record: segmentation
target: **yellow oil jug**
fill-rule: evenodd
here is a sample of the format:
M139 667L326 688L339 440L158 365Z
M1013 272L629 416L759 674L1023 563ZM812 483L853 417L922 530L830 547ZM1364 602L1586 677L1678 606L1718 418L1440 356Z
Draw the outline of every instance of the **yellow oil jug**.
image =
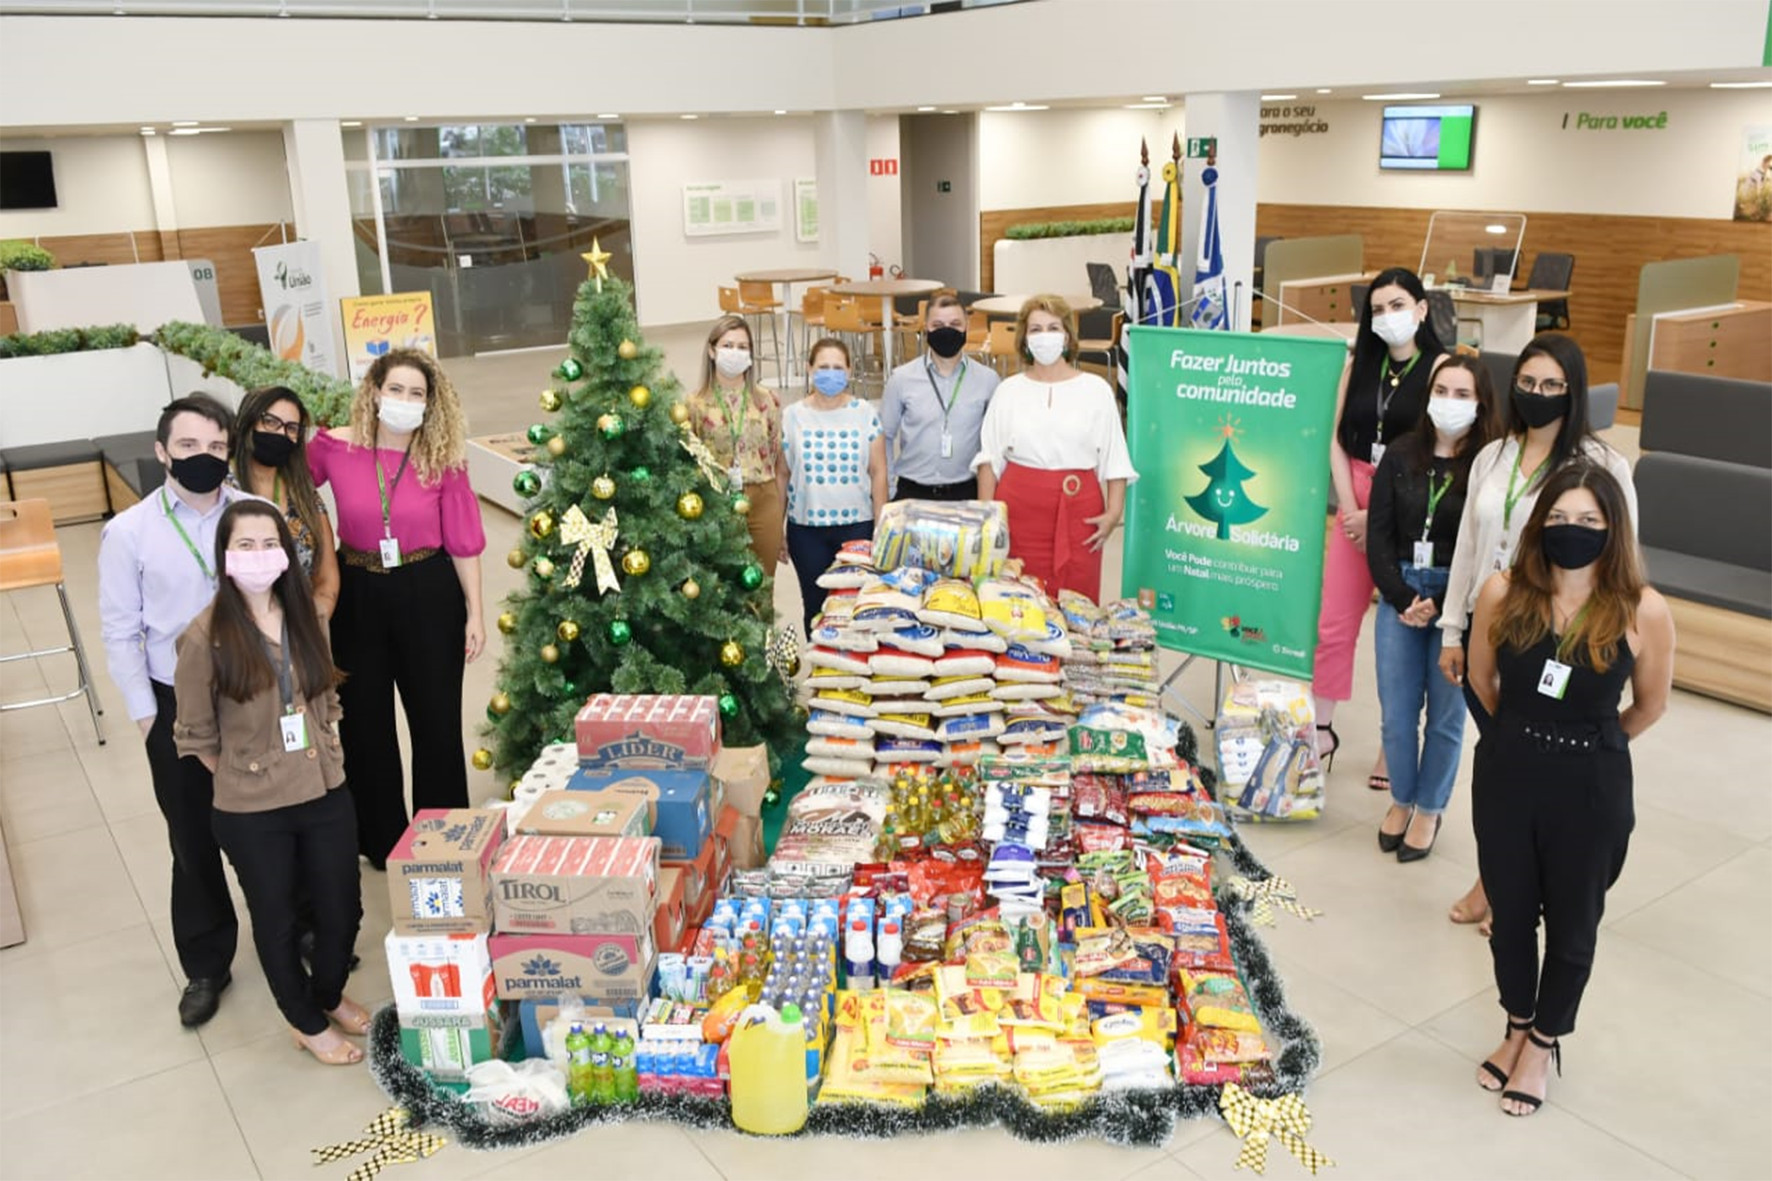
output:
M805 1029L800 1009L791 1003L783 1006L779 1016L767 1005L756 1005L746 1009L730 1039L729 1056L732 1120L739 1129L759 1135L787 1135L802 1129L808 1117Z

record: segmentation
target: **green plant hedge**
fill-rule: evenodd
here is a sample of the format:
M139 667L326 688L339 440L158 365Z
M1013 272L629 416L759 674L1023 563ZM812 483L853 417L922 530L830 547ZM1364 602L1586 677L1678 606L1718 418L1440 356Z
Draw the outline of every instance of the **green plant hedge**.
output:
M347 419L354 388L348 381L318 373L294 362L283 361L267 350L221 328L175 321L163 325L151 338L143 338L133 326L124 324L0 337L0 359L49 355L129 347L146 339L168 353L185 357L200 365L205 375L219 375L246 389L280 384L296 393L320 425L339 425Z
M1130 233L1134 228L1134 218L1128 217L1087 220L1067 220L1048 222L1020 223L1008 226L1003 233L1006 238L1014 240L1024 240L1123 233Z
M55 259L49 252L34 244L23 240L0 240L0 273L11 270L22 271L44 271L55 267Z

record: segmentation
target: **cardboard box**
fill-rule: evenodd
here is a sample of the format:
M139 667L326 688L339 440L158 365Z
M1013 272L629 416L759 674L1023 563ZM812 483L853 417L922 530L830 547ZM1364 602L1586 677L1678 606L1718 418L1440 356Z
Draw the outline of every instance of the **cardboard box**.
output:
M495 1008L491 959L485 934L404 936L391 931L384 940L386 958L397 1010L402 1014L482 1015Z
M544 792L517 822L517 833L524 834L558 836L644 837L650 835L650 804L646 797L632 793L591 793L554 790Z
M741 815L737 809L729 805L721 811L713 839L718 847L714 877L723 883L733 869L747 869L759 867L765 863L761 819Z
M492 868L494 928L500 933L536 933L650 936L657 895L660 844L656 838L556 837L521 835L506 842Z
M562 998L525 999L519 1003L519 1017L526 1058L555 1058L548 1051L545 1034L548 1026L559 1014ZM581 999L587 1021L604 1023L612 1035L624 1029L637 1044L639 1038L639 1025L636 1018L646 1001L603 1002ZM563 1045L557 1064L565 1068Z
M486 932L493 917L490 868L505 838L505 819L498 811L460 809L428 809L417 812L410 826L388 857L386 867L392 923L395 932L408 935Z
M690 926L697 922L696 916L704 913L703 902L707 902L707 910L711 911L712 900L719 894L719 884L725 880L716 878L719 849L716 841L710 840L703 847L701 853L692 860L674 860L663 863L666 867L679 870L683 876L685 912L690 916Z
M652 833L661 840L665 860L694 860L709 837L722 803L715 781L705 770L667 771L650 770L600 771L581 770L569 784L570 791L645 795L655 803Z
M575 717L575 731L580 761L585 767L597 769L706 769L719 751L719 726L717 702L713 696L597 694L589 699Z
M486 1011L455 1014L399 1014L401 1051L408 1062L423 1069L434 1081L445 1083L465 1083L466 1071L470 1066L497 1058L501 1049L502 1011L495 1000Z
M724 747L715 758L712 767L712 776L722 784L725 803L738 809L741 815L754 818L760 817L763 800L771 781L766 747L758 745L747 747Z
M678 950L687 929L688 912L685 905L683 871L672 867L662 867L660 871L657 909L655 913L653 930L655 947L661 952Z
M650 928L641 935L495 934L490 941L497 995L506 1002L574 995L615 1002L645 999L650 993L655 960Z

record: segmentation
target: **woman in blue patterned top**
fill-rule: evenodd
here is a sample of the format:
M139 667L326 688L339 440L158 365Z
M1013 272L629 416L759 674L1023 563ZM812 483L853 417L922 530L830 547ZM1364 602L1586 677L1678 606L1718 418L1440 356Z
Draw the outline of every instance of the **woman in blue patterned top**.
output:
M875 407L850 393L850 356L847 346L834 338L823 338L812 347L809 357L812 380L809 396L783 410L783 448L789 472L785 543L800 585L807 634L822 605L823 593L817 582L845 542L872 538L875 517L888 501L888 480L884 436Z

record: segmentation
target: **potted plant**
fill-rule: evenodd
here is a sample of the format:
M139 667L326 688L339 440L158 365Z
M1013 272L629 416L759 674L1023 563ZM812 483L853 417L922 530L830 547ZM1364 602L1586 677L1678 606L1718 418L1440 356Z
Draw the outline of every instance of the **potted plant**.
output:
M10 298L6 288L6 274L11 271L44 271L55 267L55 260L49 252L32 243L21 240L0 240L0 301Z

